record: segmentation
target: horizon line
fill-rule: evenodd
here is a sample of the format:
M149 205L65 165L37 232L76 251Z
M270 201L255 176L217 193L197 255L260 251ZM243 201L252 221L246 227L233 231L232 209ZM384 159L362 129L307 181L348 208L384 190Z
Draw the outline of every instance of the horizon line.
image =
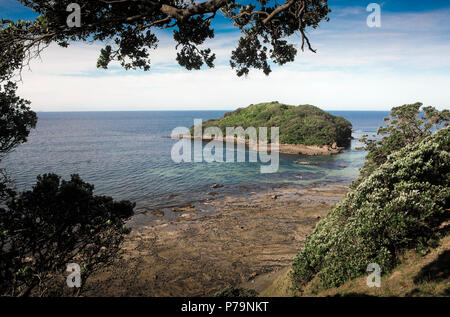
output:
M39 113L58 113L91 112L172 112L195 111L199 112L204 111L229 111L229 112L237 110L238 108L234 109L215 109L211 110L199 109L180 109L176 110L172 109L167 109L137 110L50 110L52 111L44 110L33 110L34 112ZM324 109L320 108L321 110L326 111L342 111L365 112L389 112L392 110L369 110L371 109L366 110L342 109L343 110Z

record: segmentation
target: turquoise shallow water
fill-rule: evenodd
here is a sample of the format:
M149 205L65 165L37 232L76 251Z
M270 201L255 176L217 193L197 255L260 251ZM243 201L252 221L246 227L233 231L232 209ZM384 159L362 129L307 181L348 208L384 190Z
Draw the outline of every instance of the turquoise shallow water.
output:
M339 155L310 157L280 154L280 165L277 174L260 174L260 163L229 163L225 162L179 163L173 162L170 155L172 147L177 140L166 138L175 127L191 127L195 118L208 119L221 117L226 111L149 111L145 112L78 112L38 113L39 120L37 127L31 134L28 142L20 146L2 162L18 189L29 189L33 185L38 174L53 172L66 178L76 172L85 180L95 185L96 193L110 195L118 199L129 199L137 202L138 208L145 206L160 206L168 203L177 204L204 198L212 184L219 183L225 185L223 191L238 191L240 185L258 187L274 186L293 183L298 184L307 184L321 182L341 182L348 183L355 178L364 160L365 152L354 149L361 144L357 141L352 141L351 148ZM330 111L331 113L347 118L353 125L355 139L366 133L374 134L389 112L350 111ZM317 165L302 166L292 163L296 160L311 161Z

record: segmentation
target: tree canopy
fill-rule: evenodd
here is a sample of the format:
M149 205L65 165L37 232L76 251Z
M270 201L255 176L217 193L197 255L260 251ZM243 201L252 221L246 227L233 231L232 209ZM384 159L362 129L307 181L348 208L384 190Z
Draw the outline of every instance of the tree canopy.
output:
M29 108L29 102L17 96L15 92L17 87L15 83L9 82L5 84L0 84L0 159L18 145L26 141L31 129L35 127L37 120L36 113Z
M0 295L26 295L35 290L37 295L60 295L65 283L59 283L57 287L47 287L57 273L63 270L68 263L74 262L81 264L84 282L96 263L105 263L115 255L123 238L123 234L130 232L123 222L133 214L134 203L127 201L115 201L110 197L93 195L94 186L85 182L77 175L72 175L69 181L62 180L56 174L47 174L37 177L37 182L33 189L19 194L12 193L11 197L7 202L7 208L0 208Z
M17 86L14 82L0 83L0 163L6 154L13 150L18 145L26 141L32 128L36 127L37 118L36 113L31 110L29 106L29 102L17 96L16 91ZM4 169L0 165L0 203L11 195L11 190L9 185L10 181Z
M326 0L289 0L275 1L259 0L255 1L219 0L196 1L192 0L102 0L98 1L86 0L75 1L80 7L81 22L79 27L70 27L67 22L68 16L67 7L73 0L52 1L48 0L17 0L22 4L38 13L39 17L34 21L15 21L2 19L0 25L0 76L4 78L19 69L48 45L54 42L66 48L73 41L93 42L98 41L106 43L100 54L97 64L99 68L107 68L110 62L114 60L120 62L125 69L150 69L150 50L158 47L158 30L171 29L176 44L178 64L187 69L200 69L203 65L214 67L215 54L209 48L205 48L202 44L215 35L212 20L220 13L242 34L231 56L230 63L239 76L248 74L250 68L262 69L265 74L271 73L270 62L281 65L294 60L297 50L291 40L296 40L291 36L298 33L302 51L306 47L315 53L307 34L308 29L316 28L322 20L328 20L327 16L330 11Z
M379 138L369 138L367 134L359 140L365 143L368 153L364 165L361 169L360 176L355 180L354 185L359 183L364 178L371 174L373 171L387 160L388 155L405 147L417 143L434 132L449 125L450 119L450 111L446 109L440 111L431 106L423 107L422 103L419 102L414 104L407 104L392 108L391 112L389 117L383 120L387 123L378 129L377 134Z
M295 106L287 105L274 101L274 102L255 104L226 113L222 119L210 119L202 124L203 131L209 127L219 127L222 131L223 135L226 135L226 127L241 127L245 129L249 127L279 127L279 135L280 143L287 144L297 144L323 146L324 145L331 145L336 142L338 146L344 147L350 145L352 125L349 121L341 117L332 115L312 105L303 105ZM270 131L268 131L268 138L270 138ZM193 125L190 132L193 133Z
M398 263L399 256L406 250L412 248L422 251L435 245L441 234L445 234L445 229L440 230L439 225L448 218L448 210L450 203L450 192L448 188L450 176L449 162L450 158L450 131L448 127L450 117L448 110L439 111L431 106L423 107L422 102L393 107L389 117L385 119L386 124L377 130L378 138L363 137L361 141L365 142L368 155L357 179L352 182L350 192L320 221L311 235L306 239L305 247L294 259L292 274L294 286L299 290L314 279L326 288L339 286L351 279L365 274L369 263L379 263L382 272L391 271Z
M439 226L448 219L448 212L450 204L450 191L448 186L450 179L450 128L444 128L435 133L421 139L390 154L385 161L368 176L364 178L318 224L312 234L307 237L304 249L293 259L292 276L295 287L300 290L313 279L326 288L337 287L351 279L367 274L367 266L371 263L377 263L383 272L389 272L399 263L399 259L405 250L413 248L424 253L429 247L435 247L439 238L448 233L444 227Z

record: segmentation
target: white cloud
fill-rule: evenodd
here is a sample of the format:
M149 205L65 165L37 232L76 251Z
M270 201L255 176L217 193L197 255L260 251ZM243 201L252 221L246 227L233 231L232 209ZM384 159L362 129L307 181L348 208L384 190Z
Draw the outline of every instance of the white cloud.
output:
M48 111L101 110L212 109L230 109L258 102L275 100L291 104L309 103L328 109L388 110L392 106L419 101L429 104L447 108L450 101L450 40L437 32L435 20L441 21L443 12L430 13L389 15L384 18L382 28L377 30L351 28L355 21L340 20L311 34L312 41L319 53L300 52L295 63L282 67L275 67L273 72L268 78L258 71L251 71L249 78L238 78L227 64L230 53L237 41L238 35L234 33L218 34L216 38L209 42L217 55L218 63L215 69L188 72L177 66L173 41L165 34L161 37L159 48L151 53L153 70L147 73L130 71L125 72L114 67L108 71L96 70L95 65L101 45L97 44L90 45L76 44L67 49L52 46L45 51L42 57L43 61L33 61L32 72L23 72L24 82L20 89L21 95L31 100L35 110ZM416 27L429 32L408 32L408 23L415 23ZM350 8L347 13L354 14L359 11ZM332 30L345 30L340 33Z
M383 110L393 106L418 101L443 107L450 97L448 90L450 83L450 76L437 76L381 74L366 73L357 75L340 71L308 71L277 69L268 77L258 73L253 73L247 78L237 78L233 72L224 66L216 69L193 72L183 71L172 73L150 73L146 75L131 75L98 78L88 77L62 77L55 75L26 75L23 95L32 99L35 110L47 111L104 110L149 110L166 109L170 110L193 109L230 109L258 102L276 100L290 104L312 104L328 109Z

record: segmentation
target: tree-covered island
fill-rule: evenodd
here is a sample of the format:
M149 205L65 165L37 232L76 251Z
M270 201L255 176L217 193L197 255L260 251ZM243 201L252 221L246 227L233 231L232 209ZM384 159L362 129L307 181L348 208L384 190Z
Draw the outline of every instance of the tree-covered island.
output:
M335 116L312 105L303 105L295 106L283 104L276 101L265 103L253 104L245 108L240 108L234 111L226 113L221 119L212 119L202 123L202 127L203 131L210 127L218 127L222 132L223 136L227 136L226 127L241 127L244 129L255 127L258 133L260 127L268 127L268 140L270 140L270 127L279 127L279 132L280 152L291 154L322 155L336 154L349 145L351 139L352 127L351 123L347 120L339 116ZM191 135L193 135L194 125L191 128Z

